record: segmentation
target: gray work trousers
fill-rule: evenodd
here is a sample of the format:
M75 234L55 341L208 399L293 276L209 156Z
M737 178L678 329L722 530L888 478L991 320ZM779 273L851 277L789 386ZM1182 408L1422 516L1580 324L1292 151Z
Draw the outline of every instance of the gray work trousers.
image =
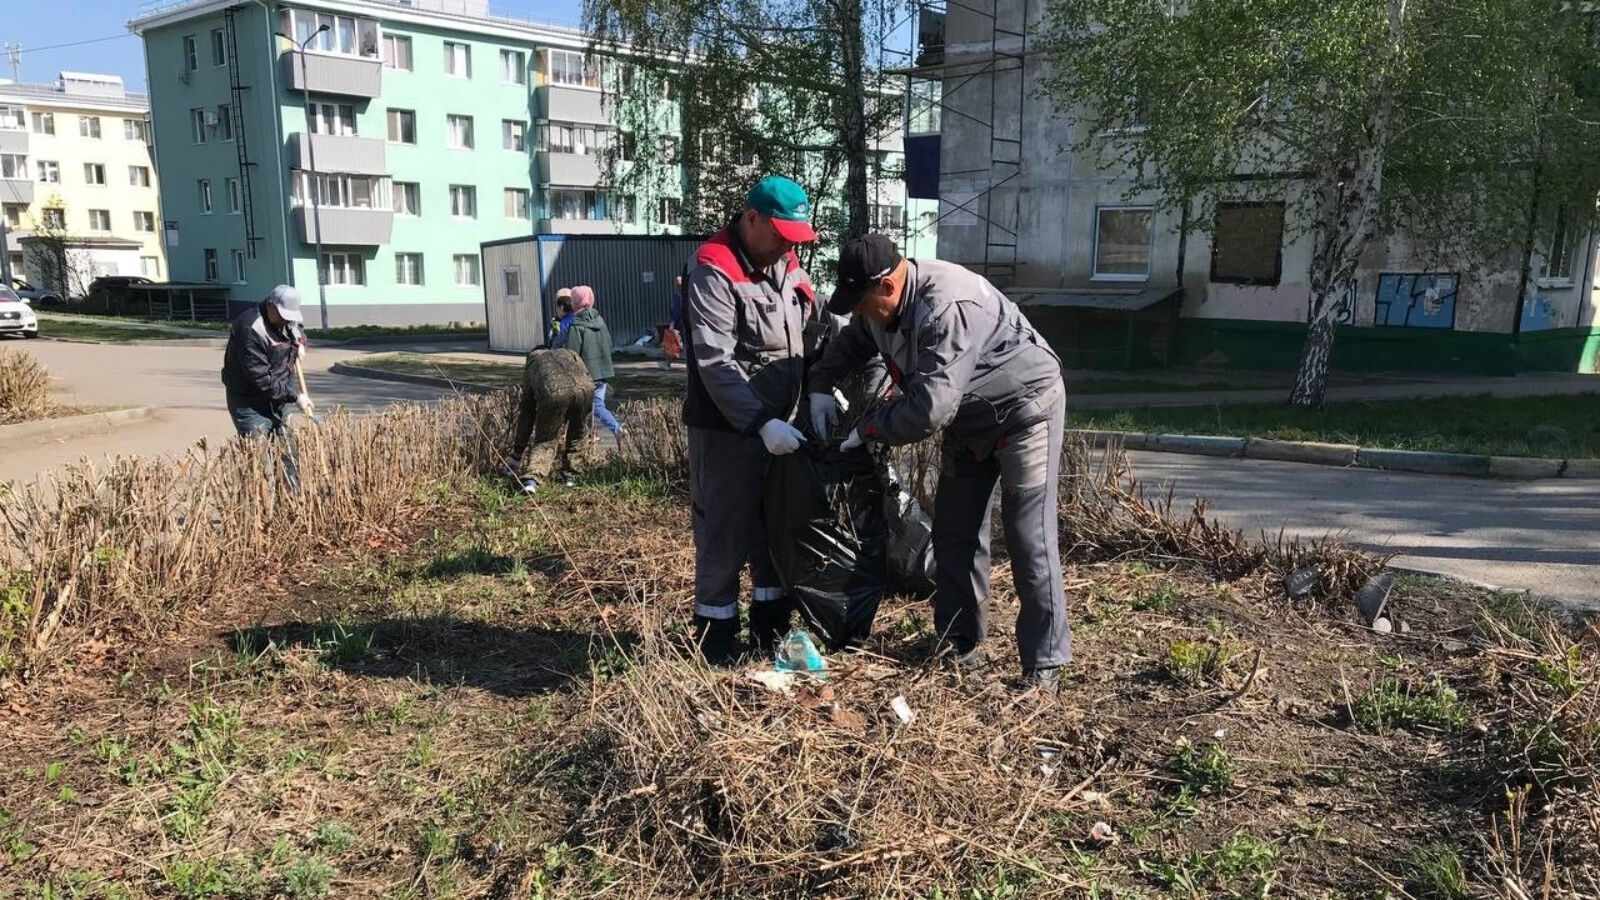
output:
M760 437L713 429L688 428L689 485L695 558L695 615L713 619L733 619L738 617L739 576L746 564L750 565L754 603L781 601L785 594L769 552L762 512L763 483L769 455Z
M977 644L986 637L989 606L991 513L997 480L1002 491L1002 520L1020 606L1016 637L1024 670L1066 665L1072 659L1072 642L1061 569L1057 517L1059 473L1065 410L1065 389L1057 387L1049 418L1001 439L974 440L955 433L946 433L932 529L938 582L934 613L936 633L951 642Z

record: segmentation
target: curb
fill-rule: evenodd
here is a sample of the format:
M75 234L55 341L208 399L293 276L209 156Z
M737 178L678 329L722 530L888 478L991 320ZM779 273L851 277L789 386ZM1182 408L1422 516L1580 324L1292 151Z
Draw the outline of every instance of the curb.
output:
M9 441L22 441L46 438L58 440L136 423L154 418L157 410L153 407L135 407L123 409L0 426L0 446Z
M1085 439L1094 447L1118 441L1125 449L1292 462L1329 466L1445 475L1526 480L1557 478L1578 479L1600 479L1600 459L1551 459L1367 448L1350 445L1220 436L1180 435L1069 429L1068 433Z
M443 388L467 393L486 394L495 393L498 389L470 382L454 381L442 377L393 372L356 365L340 361L333 364L328 371L337 374L392 382Z
M343 339L331 339L320 338L308 330L308 344L313 347L329 347L338 348L368 345L417 344L487 341L488 337L487 331L460 335L436 334L410 335L378 335L366 337L355 337Z

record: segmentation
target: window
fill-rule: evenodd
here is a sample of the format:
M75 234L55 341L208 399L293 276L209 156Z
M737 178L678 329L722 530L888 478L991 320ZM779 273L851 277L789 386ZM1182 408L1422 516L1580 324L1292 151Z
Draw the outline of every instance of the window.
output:
M159 258L152 256L141 256L140 259L142 276L154 279L160 279L160 271Z
M102 186L106 184L105 166L103 164L91 163L84 163L84 178L86 184Z
M207 142L207 130L205 109L191 109L191 119L192 141L196 144L203 144Z
M242 209L242 195L240 178L226 178L225 185L228 196L230 214L240 214Z
M536 139L540 151L600 156L611 143L611 135L608 129L591 126L565 123L546 123L539 126Z
M473 254L458 254L453 256L455 283L460 286L475 286L480 284L480 265L478 256Z
M389 142L414 145L416 140L415 112L411 110L391 109L387 111L388 129L388 138Z
M2 208L4 221L9 228L14 229L20 228L22 216L26 208L26 204L12 203L5 203Z
M663 197L659 199L658 221L663 225L674 226L678 224L679 218L679 202L677 198Z
M1541 266L1539 281L1547 283L1569 283L1573 280L1576 243L1575 236L1572 232L1566 208L1558 208L1545 257Z
M309 106L312 133L346 136L356 136L356 120L353 105L313 101Z
M308 51L356 56L373 59L380 57L379 29L377 20L323 13L302 9L283 9L280 14L280 32L290 36L298 44L304 44L309 38ZM317 28L327 25L328 31L317 34Z
M883 232L901 230L903 221L903 207L899 205L871 204L869 208L869 226L872 231Z
M231 249L230 254L233 266L234 278L234 283L244 283L247 281L245 268L246 260L245 252L241 249Z
M421 253L395 253L396 269L395 283L402 285L420 286L424 284L423 265L423 257Z
M153 212L143 211L135 211L133 214L134 226L134 231L152 233L155 231L155 220Z
M522 152L526 150L526 122L511 120L502 120L502 141L503 149L511 151Z
M676 137L663 135L658 138L658 152L660 160L663 164L675 164L679 161L680 151L680 140Z
M411 38L407 36L391 35L383 35L383 63L386 68L408 71L413 70L412 44Z
M212 213L212 192L211 181L206 179L202 179L197 182L199 207L202 214L208 214Z
M233 130L232 111L229 105L224 104L217 107L215 114L217 140L224 142L232 141L234 137Z
M503 294L506 300L521 300L521 267L516 265L504 265L502 269Z
M1096 212L1097 218L1093 278L1103 280L1143 280L1149 277L1152 228L1152 210L1147 207L1133 208L1099 208Z
M473 120L471 116L447 115L447 147L454 149L472 149L474 145L473 128Z
M358 286L365 284L364 261L360 255L353 253L324 253L320 273L323 283L330 285Z
M25 110L19 106L0 105L0 130L15 131L21 131L26 129Z
M506 219L524 220L529 218L528 202L529 196L529 190L512 188L504 191L504 211Z
M147 166L130 165L128 168L130 186L139 187L148 187L151 185L150 170Z
M474 218L477 216L475 186L450 185L451 211L452 215L457 217Z
M1281 247L1285 206L1280 203L1240 203L1221 205L1217 211L1213 239L1210 282L1252 285L1278 285L1281 275Z
M603 195L592 189L557 188L548 190L546 206L551 219L581 220L603 220L608 218Z
M39 178L40 183L59 183L60 179L59 166L57 161L41 160L37 162Z
M0 153L0 178L14 180L26 180L28 173L26 156L22 154Z
M45 228L57 229L61 229L65 228L65 214L64 209L57 207L47 208L42 210L42 223Z
M55 123L53 113L36 113L32 113L32 129L34 133L50 135L55 135ZM3 121L4 115L0 112L0 121Z
M363 209L391 209L393 200L388 194L391 185L387 178L376 176L318 173L313 181L310 172L302 172L294 180L292 190L292 202L299 206L307 205L313 183L315 187L315 197L317 205L323 207Z
M393 211L398 215L416 216L420 214L420 188L418 183L393 182Z
M213 29L210 33L211 55L213 67L219 67L227 64L227 54L224 33L222 29Z
M125 140L134 140L149 144L148 120L140 118L130 118L123 120Z
M625 131L620 134L620 139L618 143L618 159L622 161L632 161L636 153L637 140L635 134L630 131Z
M612 199L612 213L614 218L625 224L633 224L635 220L635 209L636 201L634 195L620 195Z
M197 39L195 35L185 35L182 40L183 51L186 71L192 72L198 70L198 60Z
M93 231L102 231L109 232L111 229L111 216L109 210L99 209L88 209L89 223L89 228Z
M212 248L205 248L203 251L204 267L204 280L208 282L216 282L220 280L219 273L218 253L216 249Z
M501 50L500 54L502 83L510 85L522 85L526 83L526 55L521 51Z
M584 54L576 51L549 49L547 53L549 81L553 84L576 86L598 87L598 80L593 69L587 62Z
M79 116L80 136L96 139L101 139L101 124L99 116Z
M471 78L471 71L470 46L462 43L444 41L445 72L448 76L462 78Z

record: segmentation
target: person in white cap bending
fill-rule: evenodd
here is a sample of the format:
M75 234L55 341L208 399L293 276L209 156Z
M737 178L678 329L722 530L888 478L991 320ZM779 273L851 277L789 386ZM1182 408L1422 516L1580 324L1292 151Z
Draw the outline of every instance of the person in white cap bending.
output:
M285 436L285 424L294 406L309 417L314 413L310 399L299 392L294 368L304 346L299 293L292 286L278 285L256 306L240 314L232 323L226 348L221 376L225 387L228 409L238 434L245 437Z

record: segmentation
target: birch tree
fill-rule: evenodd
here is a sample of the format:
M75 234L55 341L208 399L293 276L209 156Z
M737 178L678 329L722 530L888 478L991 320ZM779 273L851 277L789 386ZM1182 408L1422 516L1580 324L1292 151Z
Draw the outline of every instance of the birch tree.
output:
M1527 271L1536 234L1547 233L1561 210L1586 224L1593 215L1598 171L1594 5L1550 0L1054 0L1047 11L1046 53L1053 65L1043 89L1076 117L1074 148L1133 176L1133 191L1153 193L1194 229L1208 228L1218 203L1275 192L1286 204L1286 239L1309 237L1313 251L1309 275L1308 326L1291 403L1320 408L1339 322L1363 252L1376 240L1401 234L1426 258L1469 266L1504 257Z

